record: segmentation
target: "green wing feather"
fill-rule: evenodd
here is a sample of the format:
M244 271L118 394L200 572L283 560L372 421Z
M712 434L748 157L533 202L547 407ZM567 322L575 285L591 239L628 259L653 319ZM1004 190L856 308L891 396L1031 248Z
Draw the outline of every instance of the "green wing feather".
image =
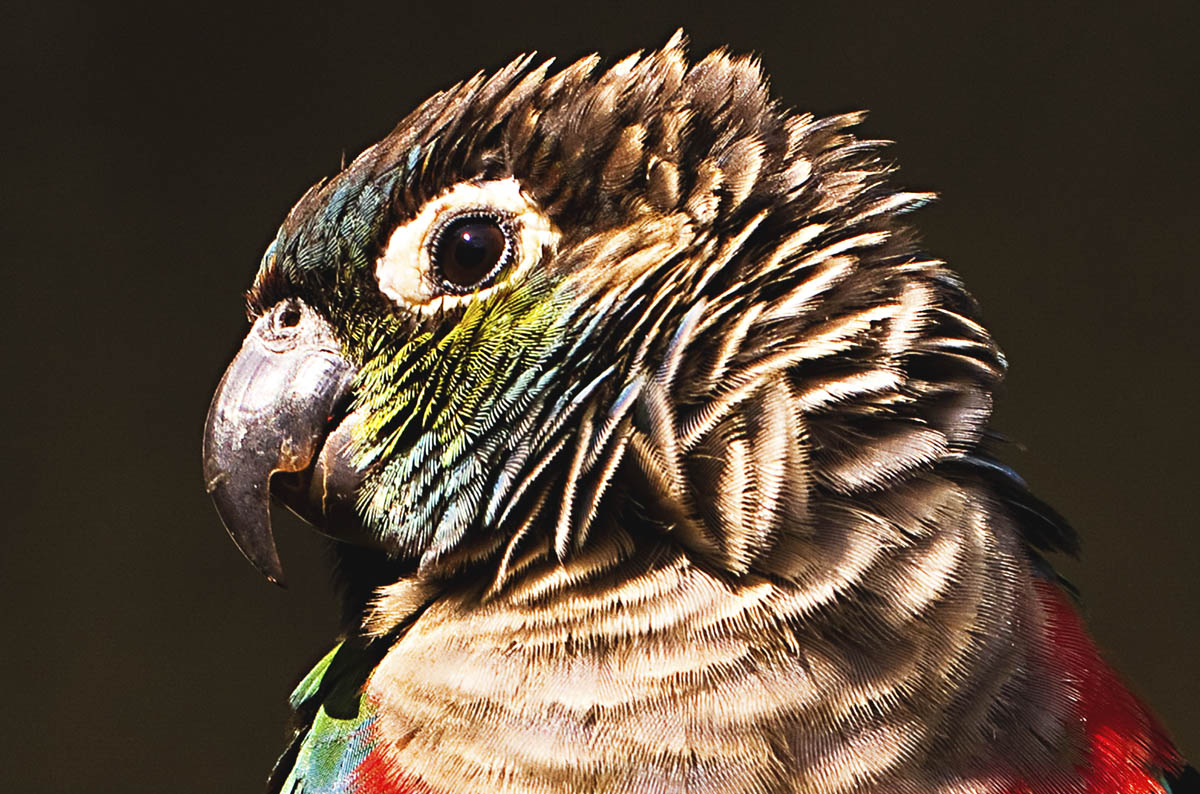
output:
M363 689L371 672L377 665L386 646L359 648L341 642L318 662L292 693L290 700L299 724L292 742L277 763L268 784L268 791L283 794L300 794L316 792L339 794L360 790L358 768L376 744L374 729L375 716L373 707L363 695Z

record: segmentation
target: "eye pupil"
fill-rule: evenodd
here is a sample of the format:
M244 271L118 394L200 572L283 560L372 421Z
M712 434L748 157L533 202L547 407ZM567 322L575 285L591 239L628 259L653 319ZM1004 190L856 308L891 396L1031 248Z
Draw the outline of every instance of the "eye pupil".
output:
M471 287L490 276L505 257L508 247L507 235L496 219L485 217L469 217L454 221L443 231L435 253L436 264L447 285L453 287Z

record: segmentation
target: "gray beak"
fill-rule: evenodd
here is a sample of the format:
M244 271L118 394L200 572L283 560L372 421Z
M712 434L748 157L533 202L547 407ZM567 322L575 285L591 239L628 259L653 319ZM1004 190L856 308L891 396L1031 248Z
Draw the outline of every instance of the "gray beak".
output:
M279 474L281 497L296 513L318 526L334 515L344 519L363 476L348 463L349 423L343 421L355 368L345 357L330 325L300 300L285 300L257 319L218 386L208 412L203 441L203 475L222 522L243 555L271 581L282 585L282 569L271 530L269 508L273 476Z

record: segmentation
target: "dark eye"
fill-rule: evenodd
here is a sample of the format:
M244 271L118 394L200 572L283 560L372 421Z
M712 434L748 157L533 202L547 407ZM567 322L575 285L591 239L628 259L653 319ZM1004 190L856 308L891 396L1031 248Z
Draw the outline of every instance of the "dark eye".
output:
M478 285L496 273L509 257L510 249L508 232L500 220L490 215L462 217L451 222L439 233L432 249L433 263L446 288L454 292L463 292Z

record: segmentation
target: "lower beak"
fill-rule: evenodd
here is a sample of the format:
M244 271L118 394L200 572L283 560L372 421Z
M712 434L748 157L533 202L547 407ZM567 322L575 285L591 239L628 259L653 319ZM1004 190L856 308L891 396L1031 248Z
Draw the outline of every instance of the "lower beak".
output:
M349 453L352 418L344 417L355 369L345 357L330 324L300 300L284 300L257 320L218 385L208 412L203 443L203 472L207 489L228 532L243 554L272 582L282 584L282 569L270 526L269 505L273 475L282 474L276 483L277 493L297 514L321 528L332 521L350 526L354 495L364 479L351 463Z

